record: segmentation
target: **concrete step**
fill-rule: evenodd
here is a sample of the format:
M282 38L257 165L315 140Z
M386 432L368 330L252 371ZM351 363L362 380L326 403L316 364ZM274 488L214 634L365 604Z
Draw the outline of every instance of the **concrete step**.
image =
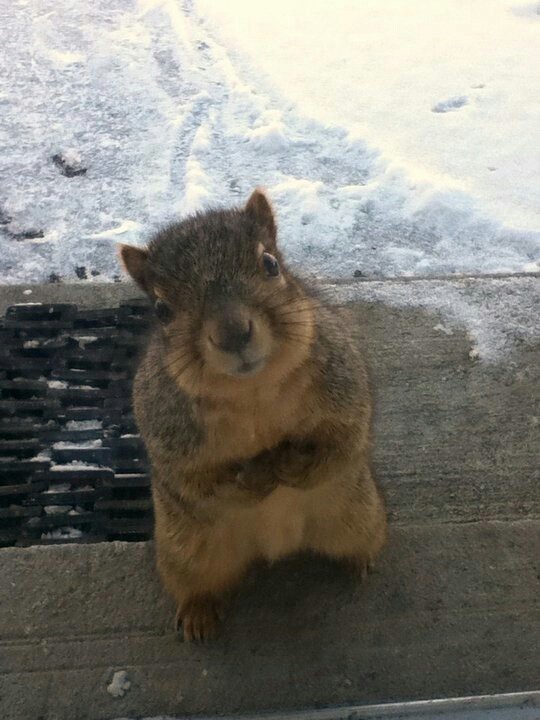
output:
M156 580L150 543L113 543L0 550L0 709L5 720L109 720L122 717L253 714L307 710L305 717L391 717L391 708L369 715L366 705L539 690L540 611L539 607L540 495L538 482L540 381L538 338L531 330L538 321L538 284L525 277L498 282L492 279L452 280L455 291L490 304L503 293L520 298L520 321L512 311L498 324L508 342L501 357L477 360L471 352L473 339L462 324L448 325L448 318L425 309L402 308L382 301L364 284L329 289L338 301L350 303L354 327L365 339L377 402L374 444L377 474L386 494L391 521L389 545L374 575L359 588L342 568L316 558L297 558L252 572L234 597L220 639L207 646L183 645L171 630L172 607ZM14 288L0 290L0 310L19 295L20 301L74 302L102 308L133 295L133 288L122 286L33 289L30 298ZM115 694L114 673L127 672L126 690ZM489 717L509 717L531 704ZM401 717L423 717L419 706ZM393 291L399 293L406 283L391 283ZM431 293L447 281L439 280L429 287Z

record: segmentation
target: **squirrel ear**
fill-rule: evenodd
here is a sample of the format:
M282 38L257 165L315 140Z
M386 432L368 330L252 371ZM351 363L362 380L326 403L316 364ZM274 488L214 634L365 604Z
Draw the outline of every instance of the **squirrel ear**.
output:
M258 224L265 228L270 236L272 243L275 243L277 231L272 207L269 200L264 192L261 188L256 188L251 195L245 207L245 212L251 216Z
M125 244L118 244L118 249L119 255L122 265L136 283L146 292L148 291L147 266L148 250Z

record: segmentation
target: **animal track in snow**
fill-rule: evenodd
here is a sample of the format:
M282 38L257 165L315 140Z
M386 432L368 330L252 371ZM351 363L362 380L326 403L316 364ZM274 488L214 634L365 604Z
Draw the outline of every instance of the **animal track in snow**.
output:
M540 2L535 2L522 5L517 5L510 8L510 12L518 17L526 18L533 21L536 20L540 20Z
M439 102L435 104L432 108L432 112L437 113L446 113L454 111L459 109L468 103L468 97L464 95L462 96L455 96Z

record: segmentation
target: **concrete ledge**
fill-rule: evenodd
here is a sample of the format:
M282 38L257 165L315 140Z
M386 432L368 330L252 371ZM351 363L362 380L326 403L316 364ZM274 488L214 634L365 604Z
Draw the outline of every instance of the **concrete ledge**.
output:
M531 693L516 693L501 695L471 697L403 703L392 703L379 705L342 707L337 709L313 710L305 712L258 716L267 720L380 720L384 718L396 718L403 720L481 720L537 720L540 707L540 691Z
M449 333L439 330L446 320L428 309L390 307L365 292L369 283L338 287L335 298L350 304L353 325L365 340L376 394L375 455L377 473L386 493L392 522L390 544L377 572L365 587L358 588L339 567L308 557L253 571L240 590L220 639L209 647L183 646L170 630L172 608L154 575L151 544L42 547L0 550L0 715L7 720L105 720L125 716L253 713L373 703L538 690L540 513L538 486L540 371L537 326L538 281L519 277L494 284L490 279L451 280L465 293L491 301L499 291L522 297L525 320L501 325L509 344L498 362L478 362L470 356L471 338L459 323ZM73 302L89 306L109 306L136 295L131 285L96 285L32 287L32 295L22 295L23 288L0 288L0 309L14 302ZM114 697L106 690L116 670L126 670L131 684L124 696Z
M525 521L392 526L390 545L376 573L364 587L358 587L340 567L314 558L301 558L254 571L239 590L220 639L205 647L180 643L171 630L172 608L155 577L150 544L107 544L2 550L0 681L3 717L12 719L101 720L129 716L244 713L532 690L538 683L537 642L539 622L537 564L540 553L540 522ZM132 685L123 697L113 697L106 691L115 670L125 670Z

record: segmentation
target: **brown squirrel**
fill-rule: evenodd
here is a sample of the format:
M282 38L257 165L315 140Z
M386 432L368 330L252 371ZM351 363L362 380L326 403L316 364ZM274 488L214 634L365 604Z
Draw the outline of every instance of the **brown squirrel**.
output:
M242 209L204 211L157 233L146 250L122 244L119 249L124 267L153 302L158 323L134 382L135 416L151 460L157 564L162 580L177 603L176 627L183 625L184 639L204 640L214 635L224 596L256 559L274 560L305 549L349 562L363 578L386 539L386 517L382 500L371 474L369 457L371 404L363 358L338 310L323 303L312 288L288 270L277 245L275 217L266 195L257 188Z

